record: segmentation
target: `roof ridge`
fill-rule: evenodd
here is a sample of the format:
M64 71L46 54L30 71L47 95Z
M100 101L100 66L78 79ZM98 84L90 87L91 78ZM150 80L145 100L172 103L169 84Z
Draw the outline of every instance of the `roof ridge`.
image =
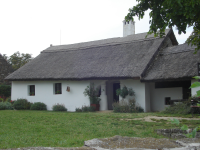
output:
M187 48L189 49L175 51L169 52L160 52L160 55L167 55L181 53L185 52L194 51L196 49L194 48Z
M55 50L45 50L40 53L53 53L60 52L73 51L82 50L90 48L100 47L109 46L118 45L132 43L146 41L154 40L160 38L160 37L151 37L149 38L142 39L131 41L129 40L121 42L113 42L104 44L96 45L87 46L83 47L75 48L64 49L63 47L63 49ZM166 36L161 37L164 38Z

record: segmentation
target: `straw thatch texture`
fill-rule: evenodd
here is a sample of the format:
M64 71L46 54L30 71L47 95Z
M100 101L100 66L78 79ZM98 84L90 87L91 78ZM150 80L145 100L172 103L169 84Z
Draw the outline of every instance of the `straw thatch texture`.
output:
M72 50L83 49L94 47L110 45L114 45L122 43L130 42L135 41L141 41L149 39L155 39L154 35L153 34L149 35L146 38L147 33L142 33L138 34L135 34L124 37L120 37L107 39L100 40L87 42L81 43L72 44L66 45L53 46L46 49L45 51L52 52L52 51L54 52L59 50L60 51ZM166 29L165 32L166 35L173 30L169 29ZM174 40L175 44L177 42L175 38ZM173 35L172 38L174 37Z
M73 79L75 80L96 78L94 79L103 78L130 78L139 77L144 70L146 66L164 39L165 38L153 38L140 40L136 40L132 41L133 37L129 36L125 38L130 40L124 40L124 39L117 43L102 43L98 44L96 43L91 46L84 43L80 47L81 43L73 46L73 50L69 45L63 46L53 46L44 51L37 57L27 64L22 67L6 78L8 80L44 80Z
M187 79L195 76L198 75L197 65L198 61L200 64L200 52L196 53L198 54L193 54L194 52L195 47L188 46L188 44L182 44L182 45L170 47L166 48L162 51L160 53L153 63L152 64L152 65L148 70L145 77L142 79L145 81L160 80L164 80L169 79L167 80L176 79Z

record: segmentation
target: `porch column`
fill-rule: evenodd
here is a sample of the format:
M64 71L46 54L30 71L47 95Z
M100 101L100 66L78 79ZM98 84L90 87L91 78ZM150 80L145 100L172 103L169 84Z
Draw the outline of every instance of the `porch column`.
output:
M100 99L101 97L100 106L100 110L108 110L107 96L106 93L106 81L103 81L101 84L101 92Z
M124 85L120 80L120 88L121 90L124 86ZM121 101L123 99L119 94L119 101Z

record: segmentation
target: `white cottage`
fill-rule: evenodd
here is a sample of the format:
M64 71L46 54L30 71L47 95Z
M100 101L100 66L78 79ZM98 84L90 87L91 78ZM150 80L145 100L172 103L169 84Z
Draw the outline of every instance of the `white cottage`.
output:
M150 35L146 38L147 33L135 34L135 22L123 22L124 37L121 37L81 43L67 45L51 46L43 51L34 59L7 77L6 80L12 81L12 94L11 99L15 100L19 98L25 98L31 102L42 102L46 104L48 110L51 110L53 105L57 103L64 104L69 111L75 111L75 108L90 104L89 99L83 95L84 89L93 82L97 86L101 87L101 95L100 110L112 110L112 103L121 99L116 96L116 89L125 86L132 88L135 92L135 98L138 103L146 112L151 111L158 111L162 110L167 106L170 99L179 99L188 98L191 91L188 89L193 81L192 77L198 74L197 69L197 63L200 62L200 53L193 55L194 48L190 47L185 44L179 46L172 29L165 30L166 36L161 38ZM193 89L191 94L194 94L197 89Z

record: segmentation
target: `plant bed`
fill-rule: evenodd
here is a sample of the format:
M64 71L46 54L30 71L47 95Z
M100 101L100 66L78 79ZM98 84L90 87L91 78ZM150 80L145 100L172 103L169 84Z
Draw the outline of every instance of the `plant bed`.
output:
M100 105L101 104L90 104L90 106L95 108L95 111L99 111Z

